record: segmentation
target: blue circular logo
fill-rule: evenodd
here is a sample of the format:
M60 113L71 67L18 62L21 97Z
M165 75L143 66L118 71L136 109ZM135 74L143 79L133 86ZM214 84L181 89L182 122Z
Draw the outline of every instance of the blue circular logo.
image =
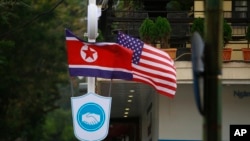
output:
M77 113L77 121L81 128L87 131L93 132L99 129L103 126L105 119L105 113L102 107L99 105L95 103L88 103L83 105L79 108L79 109Z

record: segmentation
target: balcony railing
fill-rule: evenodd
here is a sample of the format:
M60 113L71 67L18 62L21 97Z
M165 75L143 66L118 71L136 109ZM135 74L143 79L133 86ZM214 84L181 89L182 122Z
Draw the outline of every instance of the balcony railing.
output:
M134 33L131 35L138 36L138 28L144 19L149 17L147 13L160 13L161 15L165 15L166 17L169 21L173 30L171 36L173 38L183 37L187 37L190 36L190 28L194 19L194 17L199 17L199 15L204 18L204 11L152 11L111 11L107 16L110 23L115 24L117 28L125 30L129 30L130 33ZM231 24L233 31L232 36L236 38L232 38L234 39L238 39L240 37L244 37L246 32L247 25L250 24L250 16L246 14L244 18L237 17L233 17L233 15L238 15L237 12L227 11L223 11L223 15L226 21ZM150 18L154 19L157 17L151 17Z
M195 17L204 17L204 11L170 11L172 12L166 11L110 11L107 16L107 20L112 30L122 30L131 35L135 37L139 37L139 33L138 29L145 18L150 18L154 20L157 17L149 17L149 13L160 13L160 15L165 15L169 21L171 25L172 30L170 40L170 46L173 48L190 48L190 38L191 34L190 30L192 25L192 23ZM250 24L250 15L243 15L246 16L242 18L234 16L237 15L237 12L228 11L224 11L223 14L225 20L231 25L232 29L232 42L227 45L233 48L232 60L237 61L241 61L242 57L241 48L246 47L248 43L238 43L237 41L241 42L242 41L246 41L245 36L248 24ZM181 54L176 54L176 61L182 57L180 56L185 56L190 59L190 53L185 53L185 55ZM113 36L111 32L110 35Z

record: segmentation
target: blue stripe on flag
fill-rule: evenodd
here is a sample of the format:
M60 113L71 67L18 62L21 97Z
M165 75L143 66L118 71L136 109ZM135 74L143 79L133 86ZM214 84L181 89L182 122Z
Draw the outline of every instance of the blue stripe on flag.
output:
M84 42L84 41L76 36L70 31L68 29L64 30L66 31L66 37L73 37L77 39L82 42Z
M133 76L132 75L131 73L119 71L110 71L98 69L84 68L85 69L81 68L69 68L69 72L71 76L83 76L96 77L109 78L107 79L113 78L120 79L131 80Z

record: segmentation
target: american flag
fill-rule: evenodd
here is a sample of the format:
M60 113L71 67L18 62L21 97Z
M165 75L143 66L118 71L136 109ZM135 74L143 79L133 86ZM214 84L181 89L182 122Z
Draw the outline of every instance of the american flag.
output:
M173 98L176 92L177 85L176 82L176 70L174 64L174 62L167 53L161 50L144 43L144 42L138 39L125 34L119 31L117 39L118 44L130 49L133 51L132 63L133 81L135 81L145 83L150 85L154 87L158 93L169 97Z

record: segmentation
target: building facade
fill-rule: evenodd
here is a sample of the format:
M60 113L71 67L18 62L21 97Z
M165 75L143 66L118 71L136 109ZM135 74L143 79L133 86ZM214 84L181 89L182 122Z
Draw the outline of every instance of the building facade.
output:
M170 99L158 94L151 88L138 83L119 81L113 81L112 87L108 88L112 82L101 79L98 80L98 90L101 95L106 95L110 94L113 99L111 111L110 133L106 141L116 140L121 141L198 141L203 140L203 122L204 118L198 111L195 101L193 87L192 65L190 58L186 60L178 60L178 54L175 63L177 74L177 91L174 99ZM250 105L250 63L243 60L241 48L245 48L249 45L245 38L247 27L250 22L250 2L246 0L223 0L223 16L229 23L232 28L232 38L226 48L233 48L231 61L223 62L221 76L222 84L221 89L222 141L229 141L229 131L230 125L237 124L250 124L250 113L249 109ZM187 13L184 17L176 18L176 15L185 15L183 11L181 12L157 11L158 14L165 15L173 26L180 27L187 31L184 35L177 32L172 37L172 47L183 48L191 48L190 39L191 35L190 31L190 27L194 18L205 18L204 0L194 0L192 10ZM116 29L109 28L109 23L105 23L106 30L103 35L111 38L108 39L113 40L112 34L113 30L124 30L128 34L138 37L138 28L142 20L150 16L153 12L143 11L129 11L129 15L123 13L128 11L113 11L115 15L127 15L122 17L109 17L111 11L106 11L106 22L111 22ZM134 96L130 97L128 90L133 90ZM132 103L127 103L127 99L133 99ZM123 110L128 106L131 110ZM146 3L151 0L145 0ZM148 8L148 11L153 10ZM165 1L167 4L169 1Z

